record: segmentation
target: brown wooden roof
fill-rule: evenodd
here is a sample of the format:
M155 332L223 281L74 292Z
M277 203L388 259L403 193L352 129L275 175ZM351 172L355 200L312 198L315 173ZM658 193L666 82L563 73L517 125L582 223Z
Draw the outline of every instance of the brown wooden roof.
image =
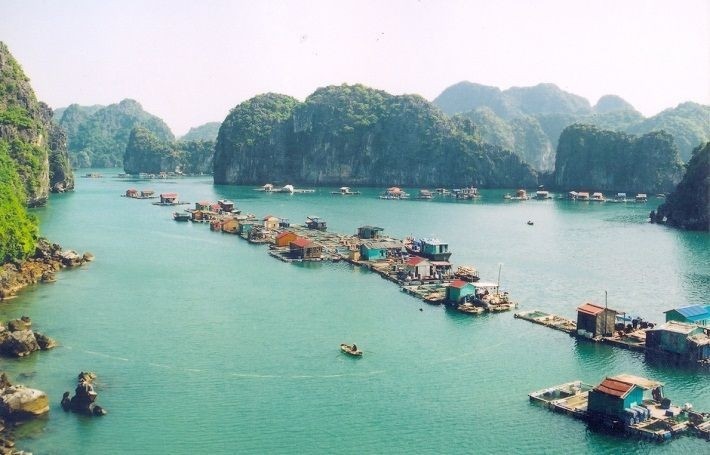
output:
M604 311L604 308L594 304L590 303L586 303L577 308L578 312L579 312L590 315L596 315Z
M620 398L623 398L636 386L633 384L610 378L607 378L595 388L595 390L606 394Z

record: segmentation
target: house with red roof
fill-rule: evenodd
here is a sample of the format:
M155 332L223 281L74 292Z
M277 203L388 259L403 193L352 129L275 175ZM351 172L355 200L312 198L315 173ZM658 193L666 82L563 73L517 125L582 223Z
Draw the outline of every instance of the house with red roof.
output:
M588 412L593 415L595 414L602 418L607 417L623 417L624 410L637 406L643 402L643 389L635 384L608 377L588 393Z
M599 336L609 336L613 335L615 327L617 311L590 303L585 303L577 308L577 334L591 338Z
M303 237L298 237L289 243L289 246L291 254L294 258L307 260L308 259L318 259L322 256L323 246Z
M289 231L285 231L280 233L275 237L274 242L275 246L280 247L288 247L292 241L296 240L299 237L293 232Z
M412 256L404 263L404 268L406 273L410 278L419 280L421 279L430 277L432 274L432 266L431 262L426 259L422 257L416 256Z
M471 295L475 296L476 289L473 283L458 279L451 282L447 288L447 296L446 301L453 303L458 303L462 300Z

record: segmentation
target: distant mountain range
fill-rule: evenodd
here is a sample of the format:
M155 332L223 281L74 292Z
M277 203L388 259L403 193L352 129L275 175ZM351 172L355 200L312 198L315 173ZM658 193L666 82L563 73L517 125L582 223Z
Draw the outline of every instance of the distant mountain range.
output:
M516 87L506 90L470 82L461 82L446 89L432 102L449 115L459 114L471 119L477 126L483 140L513 151L538 170L552 171L560 133L567 127L576 123L585 123L611 130L639 134L664 130L672 136L680 151L681 159L688 160L694 148L710 139L710 106L687 102L666 110L650 118L644 118L630 103L615 95L604 95L593 107L586 98L565 91L553 84L541 84L531 87Z

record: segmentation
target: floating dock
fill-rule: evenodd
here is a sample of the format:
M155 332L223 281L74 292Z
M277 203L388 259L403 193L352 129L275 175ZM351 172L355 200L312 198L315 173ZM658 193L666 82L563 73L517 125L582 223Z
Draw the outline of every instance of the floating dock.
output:
M595 427L625 433L642 439L660 442L667 441L678 435L689 434L710 441L710 413L692 411L692 405L675 406L670 404L670 400L643 399L641 403L635 404L624 410L629 417L625 421L616 415L604 415L598 411L590 411L590 391L603 390L607 380L620 382L646 390L652 390L662 386L660 383L632 375L622 374L606 380L596 387L578 380L573 381L532 392L528 395L531 402L541 405L555 412L562 413L587 422Z

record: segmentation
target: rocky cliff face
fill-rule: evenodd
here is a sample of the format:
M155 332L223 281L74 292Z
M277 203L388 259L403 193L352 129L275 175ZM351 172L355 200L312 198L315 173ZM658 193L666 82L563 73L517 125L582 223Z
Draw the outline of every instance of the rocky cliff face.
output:
M706 142L703 146L696 148L693 152L682 180L669 196L664 204L659 207L656 214L651 216L651 221L664 222L671 226L683 229L691 230L710 231L710 142Z
M272 181L324 185L340 184L385 186L394 185L435 186L464 185L493 186L513 186L536 183L536 173L514 154L484 143L478 138L472 122L461 118L451 119L418 95L395 96L358 85L320 88L302 103L288 96L272 94L258 96L234 108L222 124L216 146L214 164L215 183L257 184Z
M642 192L653 193L668 191L681 179L682 167L677 149L670 134L662 132L650 133L639 137L597 128L590 125L575 124L565 129L560 136L555 165L554 184L559 189L579 189L606 191Z

